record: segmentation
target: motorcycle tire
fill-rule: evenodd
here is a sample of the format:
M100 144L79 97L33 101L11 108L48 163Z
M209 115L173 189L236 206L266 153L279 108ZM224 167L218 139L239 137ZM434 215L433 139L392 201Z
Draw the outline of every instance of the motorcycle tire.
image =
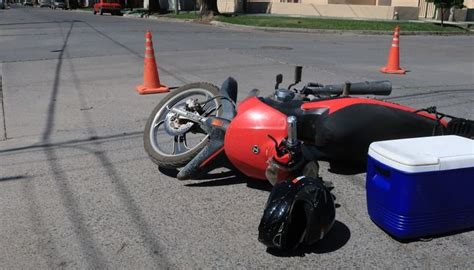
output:
M162 168L171 169L176 169L184 166L196 156L205 146L208 141L206 133L205 137L198 144L188 151L176 155L164 153L156 146L157 142L151 141L158 137L153 134L152 127L158 129L159 124L155 123L161 118L158 114L167 113L164 111L170 103L175 102L175 103L182 102L194 92L209 95L210 99L220 95L218 87L212 84L204 82L197 82L184 85L168 94L154 109L150 115L147 121L144 132L144 148L153 162ZM216 106L216 110L214 116L218 116L222 114L221 104L220 99L212 99ZM183 99L179 99L181 95Z

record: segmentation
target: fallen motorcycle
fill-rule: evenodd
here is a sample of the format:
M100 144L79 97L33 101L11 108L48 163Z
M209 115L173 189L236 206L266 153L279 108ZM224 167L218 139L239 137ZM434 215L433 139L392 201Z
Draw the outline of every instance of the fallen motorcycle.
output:
M155 108L147 121L144 134L144 146L151 159L162 168L180 169L177 178L181 180L196 178L220 154L224 154L237 170L251 178L271 181L272 185L284 183L287 187L293 185L295 189L308 189L315 193L330 194L317 183L319 178L319 160L346 166L364 164L367 158L367 151L371 142L384 140L450 134L473 138L474 134L473 122L439 113L434 107L419 110L398 104L373 98L355 97L364 95L389 96L392 89L390 81L381 81L324 85L310 82L298 90L293 87L301 81L302 67L296 67L294 82L286 88L281 88L282 76L277 76L274 94L268 97L260 97L258 89L252 90L247 97L237 105L237 82L229 77L220 88L208 83L192 83L181 87L167 95ZM283 248L274 241L275 235L268 241L262 240L268 246ZM300 185L290 181L301 176L308 177ZM327 233L333 223L329 220L325 223ZM267 206L271 206L276 200L269 200ZM285 194L293 194L287 190ZM330 199L329 205L334 205Z
M379 95L388 96L391 92L391 83L387 81L352 83L337 85L323 85L315 83L309 83L299 90L292 90L293 85L301 81L301 68L297 67L295 74L295 82L286 89L278 87L282 81L282 75L277 76L274 95L267 97L259 97L256 88L237 106L237 82L229 77L220 88L208 83L192 83L181 87L167 95L155 108L147 121L144 134L144 146L152 161L163 168L181 169L176 178L181 180L195 178L219 153L224 153L236 169L248 176L257 179L268 180L273 184L286 179L311 173L310 177L317 177L317 161L327 161L342 164L363 164L366 159L369 144L375 141L447 134L455 134L467 137L473 137L472 121L445 115L437 112L435 108L419 110L375 98L353 97L359 95Z

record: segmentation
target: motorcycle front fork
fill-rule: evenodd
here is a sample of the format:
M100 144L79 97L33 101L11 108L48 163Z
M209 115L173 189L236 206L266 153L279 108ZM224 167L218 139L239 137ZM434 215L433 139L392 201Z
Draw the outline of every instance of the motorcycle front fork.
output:
M319 167L317 161L313 160L307 155L304 154L303 147L304 147L297 137L297 118L294 116L289 116L287 119L288 134L286 139L279 144L279 146L275 140L275 153L268 161L268 165L265 174L270 183L273 185L291 178L295 178L302 175L315 178L319 178Z

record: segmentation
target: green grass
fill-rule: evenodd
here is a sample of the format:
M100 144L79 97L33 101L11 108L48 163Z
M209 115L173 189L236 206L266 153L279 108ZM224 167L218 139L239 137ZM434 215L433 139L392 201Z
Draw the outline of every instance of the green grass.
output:
M226 17L222 16L214 18L218 21L234 24L255 26L268 27L300 28L315 29L346 30L362 30L385 31L393 31L396 25L400 25L401 31L430 31L453 32L461 32L465 31L456 27L441 26L429 23L392 22L388 21L374 21L354 20L332 19L311 18L305 17L289 17L267 16L248 16L243 16Z
M171 13L164 15L166 17L180 19L189 19L193 20L196 19L200 19L201 17L199 13L199 12L194 13L194 12L185 13L181 12L178 15Z
M464 32L466 31L456 27L448 26L442 27L438 25L430 23L402 22L380 21L357 20L316 18L306 17L263 16L241 15L239 16L218 16L214 18L215 20L227 23L252 26L271 27L296 28L317 29L340 30L358 30L381 31L393 31L396 25L400 26L402 31L418 31L441 32ZM165 17L180 19L188 19L192 20L201 18L199 12L182 12L177 15L173 13L166 14Z

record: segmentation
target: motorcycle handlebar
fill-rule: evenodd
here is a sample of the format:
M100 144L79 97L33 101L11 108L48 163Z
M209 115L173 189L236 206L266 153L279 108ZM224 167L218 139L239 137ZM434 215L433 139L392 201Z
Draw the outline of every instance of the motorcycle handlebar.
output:
M348 94L353 95L390 95L392 90L392 86L391 81L385 80L383 81L369 81L353 83L350 84L350 89ZM327 85L324 86L310 83L305 88L313 94L318 94L341 95L347 84Z

